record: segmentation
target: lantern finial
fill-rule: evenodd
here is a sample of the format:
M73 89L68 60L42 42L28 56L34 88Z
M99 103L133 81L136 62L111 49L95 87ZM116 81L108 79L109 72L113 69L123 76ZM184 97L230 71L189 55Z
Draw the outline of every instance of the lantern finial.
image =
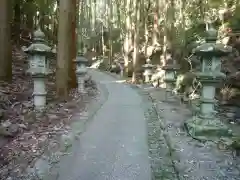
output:
M33 33L34 39L34 41L44 41L45 37L45 35L42 31L40 27L38 27L38 29Z
M210 27L206 32L206 42L216 42L218 34L218 32L211 24Z
M151 62L150 58L147 58L146 61L147 64L150 64Z

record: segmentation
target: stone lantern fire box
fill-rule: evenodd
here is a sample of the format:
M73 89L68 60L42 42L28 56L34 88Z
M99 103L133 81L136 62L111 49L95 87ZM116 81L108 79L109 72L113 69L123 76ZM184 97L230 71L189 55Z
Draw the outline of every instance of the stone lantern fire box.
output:
M151 60L149 59L147 59L146 62L146 64L142 65L143 71L144 69L143 75L145 78L144 82L147 83L149 83L151 79L151 77L153 74L153 70L155 66L151 64Z
M225 74L221 73L221 57L225 56L232 52L232 48L231 47L216 43L217 37L217 31L211 27L207 33L206 42L196 48L193 53L201 59L201 71L196 73L198 79L201 83L202 87L201 91L200 104L200 113L187 121L185 124L191 136L200 139L205 139L205 140L223 136L230 136L231 132L229 131L227 126L220 121L215 115L215 92L217 84L225 78Z
M53 53L51 47L47 46L45 40L44 41L45 36L43 32L39 29L33 33L33 43L27 48L23 51L25 52L29 55L28 60L29 58L29 68L28 72L31 72L31 70L39 72L44 72L48 73L49 71L49 58L48 60L47 56Z
M78 92L81 93L85 93L85 76L87 73L87 68L88 60L84 57L81 56L77 56L75 61L76 65L76 73L78 85Z
M166 71L165 72L164 75L164 79L163 79L166 85L166 89L165 100L167 100L168 96L168 95L172 94L172 90L173 91L176 80L176 73L179 71L180 67L176 64L168 64L164 66L163 65L162 70Z
M33 42L29 47L24 49L24 52L28 54L29 66L29 68L27 72L28 73L32 76L34 85L33 95L34 99L34 106L36 110L42 110L45 108L46 104L46 95L47 95L45 82L47 74L51 73L51 72L49 68L49 60L48 56L53 54L51 47L47 46L45 40L45 36L41 29L39 29L34 32L33 37Z

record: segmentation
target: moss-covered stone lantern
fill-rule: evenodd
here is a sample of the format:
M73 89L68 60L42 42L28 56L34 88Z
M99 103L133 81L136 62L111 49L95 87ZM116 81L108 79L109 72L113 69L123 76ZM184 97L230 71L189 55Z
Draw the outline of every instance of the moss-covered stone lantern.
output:
M196 73L198 79L202 85L200 101L200 113L189 120L185 124L190 134L195 137L202 139L210 139L214 137L227 136L231 134L228 129L215 115L215 110L214 106L216 101L215 100L215 95L216 85L225 78L225 74L221 73L221 57L225 56L232 52L232 48L229 46L224 46L226 45L216 43L217 37L217 31L211 27L206 34L206 42L194 49L193 53L198 56L201 60L201 72Z
M120 72L120 76L123 77L124 75L124 63L125 65L124 59L121 59L119 62Z
M164 67L163 65L162 70L164 70L164 76L163 81L164 81L166 85L166 89L165 100L167 100L168 96L171 95L173 90L175 86L176 80L176 74L179 70L180 68L175 62L175 61L171 63L167 63Z
M147 83L149 83L151 79L151 77L153 74L153 69L155 66L151 64L151 60L149 59L147 59L146 62L147 63L142 66L144 70L143 75L145 78L144 82Z
M47 95L45 82L47 75L51 72L49 68L49 60L48 56L53 54L51 47L48 46L45 41L45 35L41 30L40 28L34 32L33 37L33 42L29 47L24 49L24 52L28 54L29 66L27 73L31 74L34 84L33 96L34 98L34 106L36 110L42 110L45 108L46 104L46 93Z
M87 73L87 67L88 61L85 57L81 56L77 56L75 61L76 65L76 73L78 85L78 91L79 93L83 93L87 92L85 90L85 77Z

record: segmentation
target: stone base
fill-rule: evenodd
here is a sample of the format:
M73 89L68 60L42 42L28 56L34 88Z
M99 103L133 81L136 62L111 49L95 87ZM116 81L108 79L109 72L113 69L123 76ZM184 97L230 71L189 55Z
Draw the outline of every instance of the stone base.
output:
M184 124L190 136L191 136L194 138L199 140L203 140L208 141L206 140L214 141L218 141L220 138L225 137L231 137L232 135L232 134L228 127L217 118L211 118L205 119L207 118L202 118L195 116L185 122Z
M175 101L175 97L172 91L173 90L167 89L165 91L165 100L163 100L167 102L174 101Z

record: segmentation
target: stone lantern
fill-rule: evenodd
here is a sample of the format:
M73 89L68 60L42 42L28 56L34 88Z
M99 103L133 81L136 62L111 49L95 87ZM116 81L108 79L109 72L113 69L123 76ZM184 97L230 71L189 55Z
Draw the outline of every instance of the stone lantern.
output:
M115 68L118 70L120 70L120 72L119 72L121 77L123 77L124 73L124 60L122 59L118 60L120 59L116 59L115 61L114 59L114 64L112 64L112 69L115 64Z
M192 136L201 138L206 139L210 138L210 136L214 137L230 135L231 134L228 129L215 115L215 111L214 107L215 103L215 95L216 85L226 76L221 71L221 57L225 56L232 52L232 48L230 46L226 46L222 44L216 44L217 36L217 31L211 27L207 32L206 42L195 49L193 53L201 59L201 72L196 73L198 79L202 85L200 101L200 113L189 120L185 124L189 132Z
M153 69L155 66L151 64L151 60L149 59L147 59L146 62L147 63L142 66L144 70L143 75L145 78L145 83L149 83L151 79L151 77L153 74Z
M88 61L85 57L81 56L77 56L75 61L76 65L76 73L78 85L78 92L81 93L85 93L85 77L87 73L87 67Z
M124 65L125 63L123 59L122 58L119 62L120 70L120 76L123 77L124 75Z
M177 64L173 62L174 63L167 63L165 66L161 67L163 68L161 69L165 71L164 78L165 79L163 79L166 85L166 89L165 100L167 100L169 94L170 95L171 95L173 90L175 86L176 78L176 74L180 68Z
M96 59L96 61L102 61L104 59L100 56L97 56Z
M49 58L46 57L52 54L54 54L53 53L50 47L46 45L44 32L42 32L40 28L34 32L33 37L33 42L29 47L24 49L24 52L28 54L29 66L27 73L31 74L34 84L34 89L33 93L34 101L34 105L36 110L42 110L45 108L46 104L46 93L47 95L45 82L47 75L51 72L49 68Z

